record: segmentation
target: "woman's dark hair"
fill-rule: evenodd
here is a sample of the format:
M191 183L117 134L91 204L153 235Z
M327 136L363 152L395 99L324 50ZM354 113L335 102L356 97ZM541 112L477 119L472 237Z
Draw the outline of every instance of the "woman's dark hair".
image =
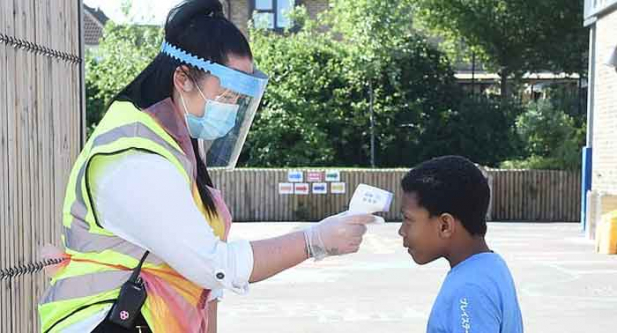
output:
M229 55L252 58L252 54L247 40L240 30L224 16L222 4L217 0L186 0L172 9L168 15L165 26L165 40L169 43L203 59L212 61L223 65L227 65ZM130 101L139 109L145 109L167 98L173 97L174 86L173 77L177 68L182 65L186 65L179 61L166 55L159 53L156 57L138 76L119 93L115 97L112 101ZM217 213L212 196L207 186L213 187L206 165L200 157L197 141L193 139L192 143L197 163L197 184L201 198L210 213ZM187 65L189 69L188 75L195 80L200 80L205 73L200 69Z

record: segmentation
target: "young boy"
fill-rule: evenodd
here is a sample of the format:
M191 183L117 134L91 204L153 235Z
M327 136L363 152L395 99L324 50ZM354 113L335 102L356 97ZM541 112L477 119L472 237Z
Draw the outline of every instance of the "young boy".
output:
M472 162L460 156L445 156L422 163L407 174L402 180L403 196L402 206L403 222L399 233L408 252L417 264L424 265L442 257L448 260L451 268L433 305L427 328L428 333L448 332L465 333L523 333L523 325L514 282L505 261L489 249L484 239L487 229L485 218L489 204L490 192L486 178Z

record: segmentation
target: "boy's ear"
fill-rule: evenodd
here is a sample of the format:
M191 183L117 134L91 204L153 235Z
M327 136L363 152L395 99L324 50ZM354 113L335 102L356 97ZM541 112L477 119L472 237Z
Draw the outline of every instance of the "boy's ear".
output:
M439 233L442 238L451 238L454 234L456 230L456 220L452 215L448 213L445 213L440 215L438 219L439 225Z

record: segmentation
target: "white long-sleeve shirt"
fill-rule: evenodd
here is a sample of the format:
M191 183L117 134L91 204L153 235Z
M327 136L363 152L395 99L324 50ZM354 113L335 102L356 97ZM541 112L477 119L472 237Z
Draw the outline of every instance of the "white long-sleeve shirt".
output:
M106 229L125 240L150 251L192 282L206 289L214 290L211 297L219 297L223 289L231 290L237 293L244 294L248 292L248 282L254 265L252 248L248 241L223 242L216 236L204 217L195 205L190 188L175 166L163 157L153 154L132 152L100 165L91 188L92 198L100 224ZM78 332L91 331L103 320L109 308L71 327L67 332Z

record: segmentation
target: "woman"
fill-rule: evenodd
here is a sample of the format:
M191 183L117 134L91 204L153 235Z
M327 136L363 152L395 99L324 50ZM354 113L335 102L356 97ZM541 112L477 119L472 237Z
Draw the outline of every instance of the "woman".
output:
M172 9L165 25L165 40L161 52L144 71L117 96L77 160L69 180L63 213L65 256L63 267L58 267L50 288L39 306L43 332L216 332L216 301L224 289L246 294L249 283L261 281L310 258L321 259L329 255L339 255L356 252L372 216L334 216L304 230L267 240L226 242L232 219L219 191L214 188L205 166L234 167L267 82L266 77L254 68L251 51L243 34L224 17L221 4L216 0L189 0Z

